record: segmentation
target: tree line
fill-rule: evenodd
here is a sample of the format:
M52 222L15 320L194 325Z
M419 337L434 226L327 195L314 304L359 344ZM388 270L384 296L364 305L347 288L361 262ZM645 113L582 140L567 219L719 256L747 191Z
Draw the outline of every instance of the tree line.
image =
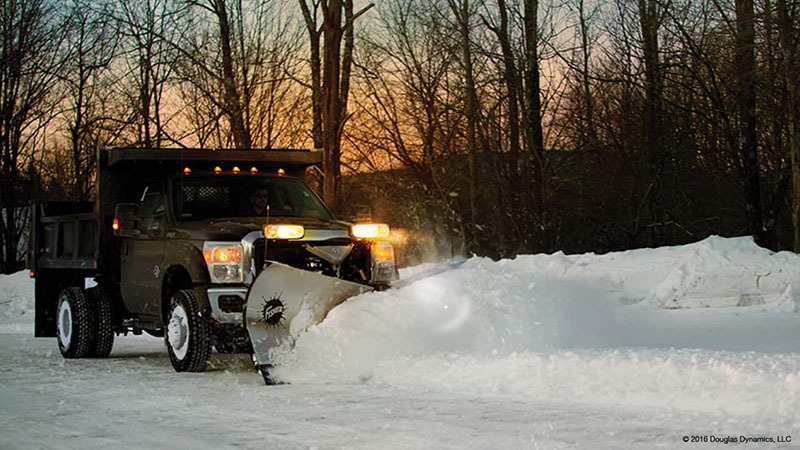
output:
M315 147L325 149L323 193L335 212L350 216L363 205L407 234L406 254L421 256L426 239L438 253L454 250L498 257L541 251L604 251L688 242L710 234L753 235L759 244L774 249L800 249L800 145L798 141L799 5L793 0L551 0L400 0L371 3L349 0L147 0L128 2L93 0L2 0L0 35L0 208L0 245L4 271L17 269L21 206L39 199L90 199L98 146L253 148Z
M600 252L692 242L710 235L752 235L758 244L775 250L800 249L800 152L798 141L798 51L800 44L799 2L779 0L616 0L612 1L448 0L425 2L402 0L382 6L379 20L361 42L359 60L362 65L352 123L345 135L354 150L348 162L356 167L403 167L368 177L354 177L353 191L366 179L372 185L359 195L365 200L387 193L377 205L382 214L434 234L433 242L454 242L466 252L501 257L533 252Z

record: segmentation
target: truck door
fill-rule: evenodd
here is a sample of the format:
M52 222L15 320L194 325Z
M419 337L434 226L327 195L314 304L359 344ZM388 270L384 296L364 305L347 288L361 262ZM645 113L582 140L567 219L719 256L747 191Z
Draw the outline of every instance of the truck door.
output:
M167 224L165 187L163 183L153 183L148 185L140 198L136 224L137 235L126 239L122 242L121 255L121 290L129 311L138 315L143 319L159 320L161 312L161 287L164 274L164 238Z

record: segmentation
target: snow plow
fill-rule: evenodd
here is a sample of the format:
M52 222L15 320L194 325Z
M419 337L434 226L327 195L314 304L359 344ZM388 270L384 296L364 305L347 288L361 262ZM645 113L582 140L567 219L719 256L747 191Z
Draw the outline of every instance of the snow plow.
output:
M35 336L56 338L64 358L103 357L110 355L115 335L141 332L163 337L173 369L180 372L203 372L213 347L220 353L250 353L268 385L274 382L269 373L275 350L290 347L299 333L322 320L330 309L359 293L388 287L398 276L387 224L370 223L353 224L336 220L318 196L301 180L307 169L321 162L320 152L297 150L160 150L99 148L99 168L94 203L54 203L34 205L28 260L35 287Z
M313 325L322 322L329 311L353 296L373 290L370 286L296 269L277 262L270 262L251 287L248 296L246 311L246 325L254 353L254 360L266 383L271 384L275 383L270 372L274 358L274 352L283 351L291 347L297 336Z

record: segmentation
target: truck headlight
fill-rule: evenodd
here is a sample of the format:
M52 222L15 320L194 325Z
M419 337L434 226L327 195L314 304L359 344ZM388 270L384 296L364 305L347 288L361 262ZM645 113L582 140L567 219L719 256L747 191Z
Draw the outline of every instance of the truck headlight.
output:
M243 282L243 262L242 264L243 251L242 244L237 242L204 242L203 255L208 268L211 281L217 283L238 283Z

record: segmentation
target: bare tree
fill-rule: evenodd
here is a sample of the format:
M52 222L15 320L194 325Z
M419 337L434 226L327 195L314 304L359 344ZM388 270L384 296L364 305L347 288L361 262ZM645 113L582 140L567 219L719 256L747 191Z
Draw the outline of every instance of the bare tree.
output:
M753 0L736 0L736 43L734 68L736 75L736 96L739 115L739 123L741 138L741 168L744 181L747 214L750 225L750 231L758 243L763 244L765 239L762 206L756 111L756 73L755 50L755 21Z
M582 125L582 131L586 136L586 140L590 142L590 147L594 147L597 139L597 135L594 114L594 105L591 82L592 77L590 68L591 62L591 43L592 39L590 35L590 18L592 14L586 11L587 8L585 0L578 0L578 12L579 26L578 33L580 41L580 71L584 110L585 112L581 121Z
M534 183L533 202L536 223L543 224L545 211L544 198L543 168L544 164L544 135L542 125L542 112L540 79L538 13L539 4L538 0L524 0L524 32L525 52L524 69L525 91L525 107L523 115L526 149L528 153L532 171L531 175Z
M245 93L247 118L251 128L253 145L261 147L289 147L306 145L307 121L308 105L304 87L298 83L294 82L305 69L304 63L299 56L303 49L300 29L293 20L287 17L286 10L275 7L264 14L252 16L247 29L240 27L239 47L241 55L247 55L243 63L252 67L242 73L247 72L250 80L246 85L250 87Z
M373 168L386 168L398 165L410 169L426 190L434 190L437 182L433 177L431 165L454 150L453 125L459 121L450 103L455 101L448 85L448 78L454 70L456 50L448 36L449 30L435 7L415 5L414 0L406 0L392 5L384 14L381 30L365 41L362 69L361 91L357 92L356 99L364 126L355 128L349 135L357 148L372 149L361 154Z
M250 148L252 142L251 131L245 119L245 106L243 102L243 92L248 88L242 83L248 81L246 77L242 80L234 65L235 23L231 21L229 6L226 0L188 0L188 3L210 14L215 21L218 54L219 72L212 66L206 66L207 70L214 73L222 89L221 97L219 103L230 124L233 143L236 148ZM202 54L195 53L192 63L197 63ZM239 20L245 20L240 15ZM244 65L241 70L246 71Z
M521 150L520 131L520 117L519 96L522 91L522 78L517 66L517 59L513 49L508 7L505 0L497 0L497 8L499 19L499 24L494 24L485 19L486 26L497 36L500 47L502 58L504 87L508 98L507 119L509 134L509 150L514 156L512 162L512 171L517 172L517 158Z
M190 0L191 8L183 18L188 30L173 46L181 55L178 71L180 81L194 86L180 88L185 92L192 92L192 96L202 95L206 100L204 109L212 113L205 119L193 116L190 120L199 126L197 139L205 142L216 135L211 145L247 148L298 141L298 127L294 123L300 115L298 108L302 103L298 92L290 86L297 77L296 54L299 50L298 35L279 3L250 0ZM203 11L214 19L212 26L200 21L191 12ZM187 104L186 115L194 116L202 110ZM227 119L227 128L210 123L220 118Z
M800 6L795 2L790 3L785 0L776 0L778 32L783 55L783 66L782 75L784 79L786 95L786 111L787 143L791 164L791 203L790 210L793 227L793 247L795 252L800 252L800 110L799 91L797 80L797 74L800 69L800 34L796 25L800 11Z
M173 140L168 130L169 124L164 109L164 98L174 75L177 55L172 43L177 42L182 34L186 34L185 25L178 18L185 8L183 4L163 0L144 2L120 2L117 10L112 12L122 38L127 72L120 76L124 94L128 97L136 131L132 144L141 145L147 148L160 148L165 141Z
M20 160L23 153L30 150L26 145L36 127L50 120L52 100L51 91L57 80L57 75L63 62L62 46L64 37L55 6L50 2L42 0L11 0L2 2L0 13L0 69L0 149L2 156L0 163L0 229L2 270L6 272L17 270L17 244L20 233L17 208L19 204Z
M664 205L662 203L665 154L662 119L663 111L663 76L660 58L659 35L662 21L661 6L657 0L638 0L642 57L644 65L644 88L645 94L643 119L644 149L643 149L646 179L647 186L643 193L637 218L637 228L650 231L649 243L659 242Z
M476 135L479 119L479 109L473 65L473 55L471 35L473 11L468 0L462 0L458 3L454 0L449 0L449 5L454 18L460 43L462 72L465 87L464 102L464 113L466 120L466 141L468 165L469 222L470 226L466 236L468 248L474 250L476 243L476 238L479 234L474 227L479 226L478 160L478 145Z
M342 150L341 146L344 127L348 117L348 106L355 39L354 28L355 20L375 5L371 3L356 12L352 0L312 0L310 5L304 0L299 0L310 40L310 65L312 81L311 87L312 105L312 133L315 147L324 148L323 169L325 176L323 182L323 196L335 213L341 213L343 209L343 199L341 173Z
M312 103L312 137L315 148L323 148L322 113L322 85L321 38L323 30L319 22L319 16L320 0L312 0L310 5L304 0L299 0L309 38L309 44L310 57L309 61L311 73L311 86L310 84Z
M116 54L118 40L116 31L107 14L98 13L79 2L72 5L67 17L69 56L65 69L58 75L66 86L67 106L63 113L66 121L69 137L72 173L73 197L77 199L90 199L93 187L93 176L96 163L96 147L107 142L102 142L99 132L109 118L105 117L102 109L107 100L103 97L111 91L109 79L104 76Z

